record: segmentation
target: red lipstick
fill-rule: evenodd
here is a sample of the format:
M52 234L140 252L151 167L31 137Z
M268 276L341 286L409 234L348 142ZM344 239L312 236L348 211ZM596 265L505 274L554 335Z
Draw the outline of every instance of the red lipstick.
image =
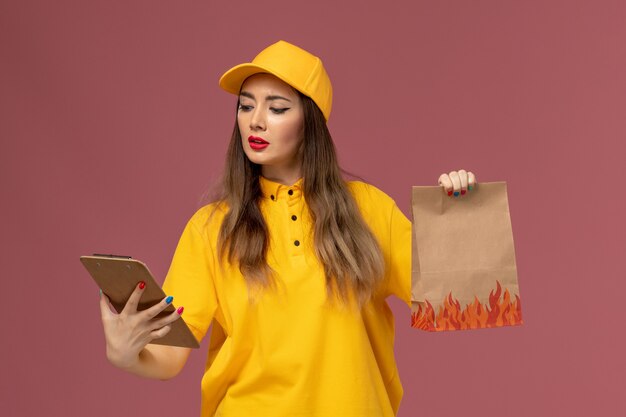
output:
M254 136L249 136L248 140L249 142L250 147L254 150L260 150L265 149L268 145L269 147L269 142L266 141L262 138Z

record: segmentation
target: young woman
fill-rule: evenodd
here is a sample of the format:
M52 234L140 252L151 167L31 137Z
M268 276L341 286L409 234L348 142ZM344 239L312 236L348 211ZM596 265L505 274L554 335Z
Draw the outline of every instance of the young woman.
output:
M202 416L297 416L334 417L395 416L403 393L394 357L394 320L385 298L394 294L411 306L411 224L389 196L369 184L342 179L327 124L332 104L332 87L320 59L282 40L262 51L252 62L236 66L223 75L219 85L238 96L236 120L228 152L221 198L197 211L188 222L182 234L162 289L170 296L148 310L136 311L143 287L140 282L121 314L112 313L104 295L100 301L109 361L118 367L146 378L172 379L183 368L191 349L150 344L152 340L166 334L185 308L183 318L199 341L213 324L206 367L202 382ZM450 196L463 194L476 184L473 173L460 170L440 175L439 182ZM167 318L153 318L173 300L181 307Z

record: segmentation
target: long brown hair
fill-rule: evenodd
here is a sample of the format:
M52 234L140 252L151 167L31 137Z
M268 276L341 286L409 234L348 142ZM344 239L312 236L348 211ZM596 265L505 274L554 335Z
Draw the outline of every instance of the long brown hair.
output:
M333 141L322 112L312 99L298 92L303 104L304 118L304 135L302 155L303 192L314 226L314 246L317 257L324 267L328 296L337 295L341 301L348 302L350 289L353 290L360 307L373 295L384 276L384 259L377 240L363 219L356 203L342 177ZM220 260L236 261L247 283L249 288L275 288L273 273L266 260L269 245L268 230L259 206L262 194L259 181L261 166L250 161L244 152L236 119L228 149L221 194L219 201L226 204L227 210L221 226L218 238L218 252Z

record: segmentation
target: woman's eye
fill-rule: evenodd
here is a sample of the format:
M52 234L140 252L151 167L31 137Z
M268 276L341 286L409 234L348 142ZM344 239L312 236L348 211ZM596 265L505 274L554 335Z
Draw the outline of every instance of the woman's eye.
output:
M239 106L239 110L246 112L250 110L251 108L251 106L244 105L240 104Z
M280 109L274 108L270 108L271 111L276 114L281 114L287 111L290 108L284 108Z

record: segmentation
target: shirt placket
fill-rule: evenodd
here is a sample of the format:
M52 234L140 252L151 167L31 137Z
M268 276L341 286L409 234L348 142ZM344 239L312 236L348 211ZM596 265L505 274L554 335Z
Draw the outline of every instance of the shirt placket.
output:
M288 227L291 243L290 241L291 252L292 256L302 256L304 253L304 247L302 221L301 217L302 211L302 194L299 187L287 187L284 193L286 203Z

